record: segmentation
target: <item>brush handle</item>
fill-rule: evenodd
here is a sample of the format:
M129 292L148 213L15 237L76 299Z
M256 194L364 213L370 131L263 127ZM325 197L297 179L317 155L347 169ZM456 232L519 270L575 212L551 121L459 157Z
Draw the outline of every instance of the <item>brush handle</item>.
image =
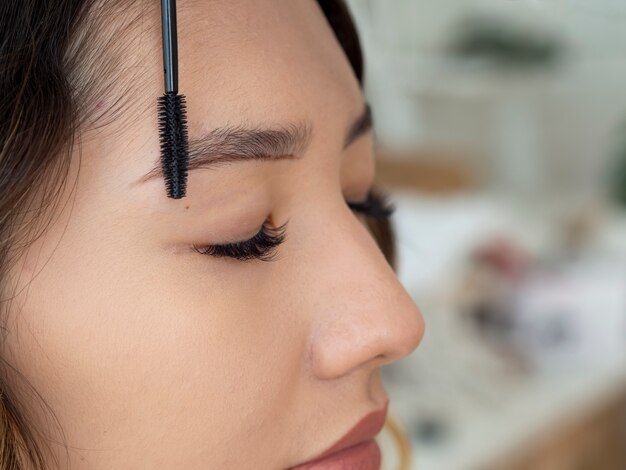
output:
M178 64L177 41L176 0L161 0L162 37L163 51L164 78L165 92L169 92L178 93Z

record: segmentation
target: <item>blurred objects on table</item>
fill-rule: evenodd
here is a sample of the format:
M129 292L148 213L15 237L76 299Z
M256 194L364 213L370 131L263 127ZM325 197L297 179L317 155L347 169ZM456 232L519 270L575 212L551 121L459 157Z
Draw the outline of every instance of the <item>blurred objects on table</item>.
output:
M423 311L427 325L425 340L413 356L385 370L385 380L394 400L394 413L402 418L413 440L416 470L622 470L626 468L626 170L626 3L621 0L568 1L534 0L349 0L360 30L366 61L366 94L374 112L378 184L390 191L397 207L395 218L400 278Z

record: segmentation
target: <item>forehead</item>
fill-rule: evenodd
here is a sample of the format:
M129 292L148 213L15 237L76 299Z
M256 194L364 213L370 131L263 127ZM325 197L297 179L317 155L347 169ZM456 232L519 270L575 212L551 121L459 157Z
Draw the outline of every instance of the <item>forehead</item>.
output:
M316 114L325 114L341 106L346 114L360 106L360 91L350 66L315 0L254 0L198 1L187 2L179 1L179 36L180 92L186 95L189 105L190 133L198 128L244 121L269 123L310 118L315 120ZM346 115L340 117L344 123Z
M295 122L311 121L313 127L313 148L325 145L322 141L342 143L346 125L363 109L363 100L359 84L343 51L315 0L177 0L178 22L179 92L186 96L190 137L199 136L223 126L278 127ZM125 88L119 93L102 99L102 109L108 109L111 103L127 103L130 119L123 118L107 132L97 132L94 139L85 138L83 145L84 153L90 164L82 171L86 181L90 177L120 181L123 186L129 186L147 172L159 158L156 100L163 92L163 74L160 17L160 9L152 3L138 18L140 34L132 35L125 45L124 70L127 76L121 78Z

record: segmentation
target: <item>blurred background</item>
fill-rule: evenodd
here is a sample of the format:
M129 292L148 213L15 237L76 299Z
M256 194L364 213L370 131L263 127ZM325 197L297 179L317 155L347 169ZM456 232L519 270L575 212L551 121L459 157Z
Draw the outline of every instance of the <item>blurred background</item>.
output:
M361 35L366 61L366 94L374 110L379 182L395 202L399 276L426 316L427 334L420 348L411 357L385 370L385 380L393 400L392 409L410 436L415 470L626 470L626 1L618 0L348 0ZM394 468L393 456L386 455L385 468Z

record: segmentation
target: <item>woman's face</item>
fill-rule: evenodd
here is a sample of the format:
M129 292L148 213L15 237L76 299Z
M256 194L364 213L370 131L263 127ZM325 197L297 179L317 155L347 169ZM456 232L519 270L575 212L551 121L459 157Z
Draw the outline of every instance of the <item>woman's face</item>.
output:
M387 398L378 373L381 366L409 354L419 343L425 327L419 310L399 282L363 222L345 203L364 200L375 176L370 131L348 134L365 112L365 100L349 64L315 1L232 0L205 2L178 2L180 89L187 96L190 139L199 150L193 156L215 158L227 153L240 159L212 166L205 162L188 174L187 198L167 199L163 180L152 171L159 159L156 107L141 108L163 94L159 11L150 11L126 39L125 60L141 80L137 94L124 97L129 107L123 124L84 130L80 169L76 150L69 183L45 235L34 243L10 274L18 293L11 306L4 354L29 380L55 412L67 437L73 469L155 468L216 469L285 469L312 459L330 447L367 414L385 407ZM193 248L249 239L266 222L277 227L285 223L285 239L269 262L202 255ZM250 161L240 157L261 150L269 152L268 135L294 158ZM101 96L93 107L105 109L114 105L111 97Z

